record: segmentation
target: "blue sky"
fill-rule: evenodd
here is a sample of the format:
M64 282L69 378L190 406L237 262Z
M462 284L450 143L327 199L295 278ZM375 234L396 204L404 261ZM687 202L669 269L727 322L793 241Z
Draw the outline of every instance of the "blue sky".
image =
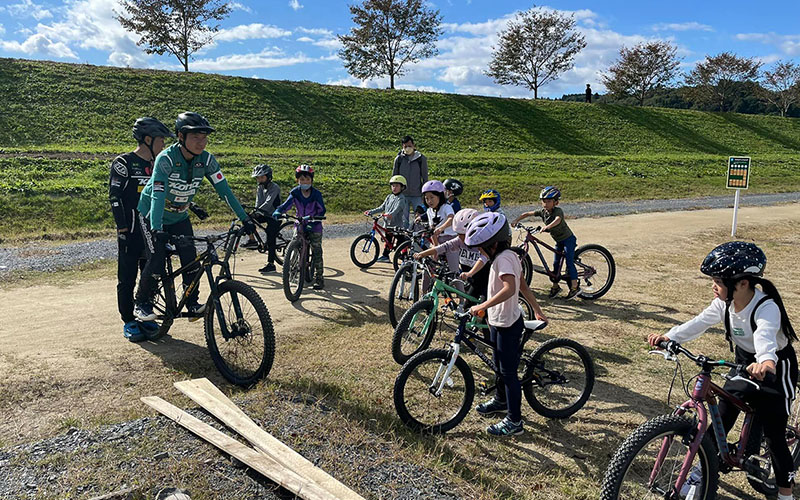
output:
M767 67L778 59L800 59L800 2L794 0L770 2L718 1L609 1L600 2L552 1L538 5L573 13L588 45L576 59L574 69L540 90L540 96L553 97L582 91L587 82L597 91L603 91L598 75L616 59L620 47L651 39L666 39L676 44L686 71L708 54L730 51L762 60ZM352 25L348 7L351 2L335 0L237 0L231 15L223 23L213 45L198 53L190 64L190 70L269 79L309 80L321 83L381 88L389 86L387 77L365 82L349 76L336 54L339 48L335 35L346 33ZM174 56L147 55L136 44L137 37L121 28L114 18L114 0L71 0L60 2L41 0L0 0L0 57L42 59L91 64L181 70ZM438 43L440 55L411 66L407 74L396 79L399 88L472 94L529 97L531 92L521 87L495 85L484 73L499 32L518 11L530 8L533 2L486 0L435 0L427 3L442 12L445 33Z

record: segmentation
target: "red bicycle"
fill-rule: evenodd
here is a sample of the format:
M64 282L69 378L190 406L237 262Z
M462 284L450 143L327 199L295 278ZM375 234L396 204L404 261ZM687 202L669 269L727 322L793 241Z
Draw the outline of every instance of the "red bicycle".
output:
M376 237L376 233L389 251L396 250L405 239L402 235L405 231L401 229L390 229L379 224L380 219L385 219L385 214L378 216L367 215L367 217L371 217L373 221L372 227L370 231L355 238L350 249L350 253L351 259L355 265L361 268L367 268L373 265L377 261L380 251L380 245Z
M585 299L591 300L596 299L607 293L613 283L615 276L615 262L610 252L605 248L596 244L589 244L578 247L575 251L574 262L576 267L581 290L578 296ZM563 281L570 284L570 276L565 272L561 273L565 262L565 255L536 237L541 231L541 226L536 227L528 226L518 223L515 227L525 231L523 241L520 247L525 253L522 262L523 273L526 281L530 286L533 272L548 276L551 282L556 283ZM554 269L550 269L542 251L540 245L558 256ZM529 251L530 245L534 248L542 265L536 265L532 262Z

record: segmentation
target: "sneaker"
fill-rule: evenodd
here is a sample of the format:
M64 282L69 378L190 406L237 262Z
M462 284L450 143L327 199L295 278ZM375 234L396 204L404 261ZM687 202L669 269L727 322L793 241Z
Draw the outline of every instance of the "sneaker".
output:
M141 322L145 322L154 321L157 317L153 310L153 305L149 303L143 303L141 304L137 304L134 309L134 315L137 320Z
M315 279L313 284L312 287L314 290L320 290L324 289L324 279L320 277L320 278Z
M145 339L145 336L140 329L139 325L136 321L126 322L123 329L123 334L125 338L132 342L140 342Z
M556 284L554 284L551 288L549 293L548 296L549 298L553 298L558 295L561 290L560 286Z
M695 495L695 490L699 494L698 488L702 481L702 467L698 464L691 469L679 493L681 499L692 500Z
M521 420L518 422L512 422L507 416L499 422L488 427L487 432L491 435L503 437L521 434L524 432L523 422Z
M383 255L379 257L376 262L383 263L385 263L390 262L390 258L387 256Z
M249 249L253 249L258 248L258 243L254 240L250 240L240 245L241 248Z
M497 414L503 414L507 413L507 404L502 402L497 401L494 397L492 399L481 404L476 407L475 410L479 415L486 417L491 416Z
M571 299L577 296L580 292L581 291L580 286L576 286L576 287L570 289L568 293L565 298L566 299Z
M189 303L186 305L188 313L196 318L200 316L204 313L206 306L205 304L200 304L198 301L193 303Z
M277 271L276 270L276 266L272 263L268 263L263 267L258 270L260 273L264 274Z

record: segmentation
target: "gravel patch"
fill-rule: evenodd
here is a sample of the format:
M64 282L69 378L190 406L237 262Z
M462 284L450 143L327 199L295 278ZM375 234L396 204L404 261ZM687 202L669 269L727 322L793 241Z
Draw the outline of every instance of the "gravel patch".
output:
M53 498L90 498L122 490L132 490L131 498L152 498L164 487L182 488L206 498L270 499L288 499L294 496L266 478L222 453L165 417L155 416L89 430L71 428L62 434L46 440L0 449L0 499ZM348 485L368 498L453 500L462 498L455 487L428 468L404 461L398 456L399 446L367 430L357 444L331 438L326 433L326 418L333 410L302 395L278 394L278 400L255 422L286 443L299 442L292 447L311 461L337 476L342 471L350 471ZM192 484L163 484L176 481L174 470L182 464L196 464L192 474L209 478L214 491L192 491ZM187 412L221 430L226 429L203 410L195 407ZM254 395L236 402L245 412L255 404ZM102 471L93 475L92 469L102 463ZM98 476L108 478L111 474L113 481L103 481Z
M18 247L0 246L0 282L9 277L11 273L32 271L49 272L67 269L83 264L104 260L116 259L117 253L116 240L106 239L60 245L38 242L32 242ZM566 205L569 217L601 217L639 213L732 207L734 194L727 196L706 197L687 199L661 200L633 200L629 202L596 202L570 203ZM740 206L766 206L800 201L800 192L789 193L741 195ZM326 225L325 234L327 238L353 237L366 231L369 226L365 223ZM530 210L530 206L515 206L506 208L506 214L513 218L526 210Z

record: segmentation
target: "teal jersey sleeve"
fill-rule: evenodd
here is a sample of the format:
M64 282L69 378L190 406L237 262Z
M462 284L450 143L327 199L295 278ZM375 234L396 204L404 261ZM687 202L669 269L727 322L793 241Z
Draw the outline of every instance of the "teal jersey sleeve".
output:
M163 226L163 218L166 196L166 192L169 182L169 176L172 171L172 161L168 154L161 154L157 157L152 178L151 206L149 215L151 228L153 230L162 230Z
M205 176L209 179L218 195L227 203L230 208L234 211L241 221L244 221L249 217L233 193L220 168L218 163L213 155L209 154L208 158L205 165Z

